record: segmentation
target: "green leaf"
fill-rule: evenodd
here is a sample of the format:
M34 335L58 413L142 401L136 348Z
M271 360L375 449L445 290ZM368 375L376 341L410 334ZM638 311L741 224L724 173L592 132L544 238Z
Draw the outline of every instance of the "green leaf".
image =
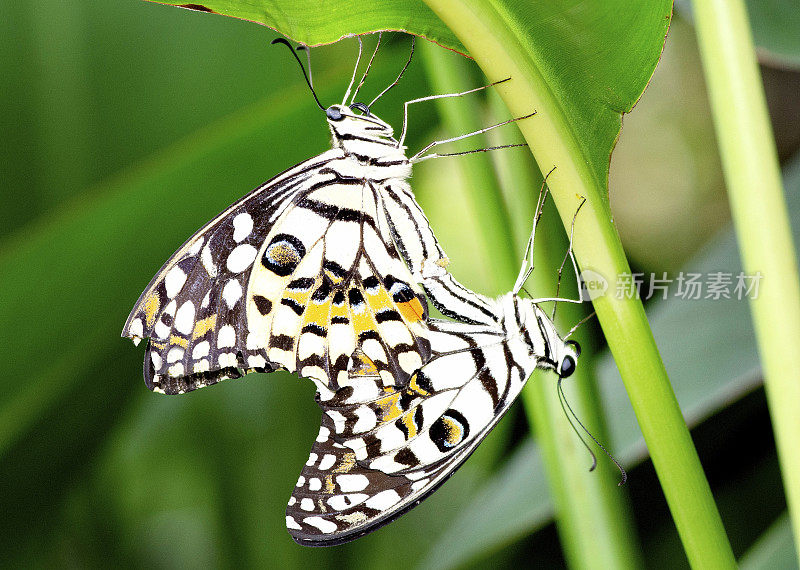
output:
M405 0L400 2L391 0L373 0L367 4L352 0L320 0L313 2L298 2L290 0L202 0L198 3L172 2L153 0L159 3L177 6L199 11L215 13L260 23L278 31L293 40L309 46L332 43L349 36L389 30L402 31L421 36L450 49L465 53L464 47L423 2L418 0Z

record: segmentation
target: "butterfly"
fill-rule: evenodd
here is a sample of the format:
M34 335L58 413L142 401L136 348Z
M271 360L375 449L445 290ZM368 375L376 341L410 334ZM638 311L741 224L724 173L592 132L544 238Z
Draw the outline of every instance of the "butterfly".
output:
M122 336L138 341L148 338L144 363L144 379L152 391L176 395L255 371L266 372L282 369L307 377L329 390L347 380L347 363L358 345L368 354L387 384L409 376L430 358L425 294L419 284L429 278L457 297L467 293L444 269L449 263L408 183L412 164L401 141L394 138L392 127L371 112L370 108L397 80L370 103L346 103L356 75L355 71L342 103L323 108L304 70L304 76L326 118L332 137L332 149L284 171L243 197L197 231L166 262L140 296L123 327Z
M514 402L534 368L554 370L561 379L573 374L581 347L574 341L561 339L552 322L533 300L509 293L497 300L481 299L494 311L492 324L472 324L433 319L428 320L431 358L404 383L386 384L374 362L360 349L354 353L347 379L335 390L320 390L316 398L322 410L321 428L287 506L286 525L296 542L310 546L328 546L351 541L383 526L417 505L448 479L478 446Z

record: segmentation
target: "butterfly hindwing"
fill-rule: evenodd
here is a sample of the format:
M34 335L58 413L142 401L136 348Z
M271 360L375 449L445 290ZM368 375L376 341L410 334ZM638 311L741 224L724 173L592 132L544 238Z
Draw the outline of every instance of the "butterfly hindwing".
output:
M353 402L374 402L389 415L398 413L403 390L395 387L385 386L376 366L363 352L357 350L351 363L349 381L335 393L328 394L328 401L320 401L323 411L320 430L307 461L289 499L286 515L287 528L294 539L301 544L313 546L327 546L344 543L380 528L415 506L442 484L470 454L471 449L446 461L406 475L394 475L366 467L356 457L356 452L337 441L337 433L360 431L376 423L375 415L368 406L353 404ZM355 418L345 416L355 412Z

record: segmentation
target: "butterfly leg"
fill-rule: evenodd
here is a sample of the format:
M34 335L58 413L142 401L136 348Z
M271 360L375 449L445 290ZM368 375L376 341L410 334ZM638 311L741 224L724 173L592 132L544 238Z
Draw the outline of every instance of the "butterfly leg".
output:
M541 217L545 201L548 193L547 180L556 167L553 167L544 178L540 190L534 215L532 232L527 243L520 270L512 292L516 295L532 273L534 266L534 240L537 227Z
M447 98L460 97L472 93L483 90L512 79L509 77L502 80L491 83L487 85L461 92L444 94L433 95L407 101L404 104L404 115L402 132L399 141L399 146L402 146L407 133L408 115L408 107L410 104L443 98Z
M586 201L585 197L581 197L581 200L576 210L571 223L570 231L569 244L567 252L558 271L558 276L556 294L554 297L531 299L534 304L550 301L559 302L566 302L578 304L582 303L587 299L584 299L577 264L573 251L574 226L578 213ZM557 295L560 288L561 277L567 258L571 261L578 286L579 299L574 299L562 298Z
M514 118L465 134L441 140L431 142L420 151L409 159L411 163L415 163L432 158L447 156L451 156L457 154L467 154L470 152L481 152L495 149L478 149L474 151L469 151L465 153L437 154L432 154L421 158L422 155L432 148L439 145L464 139L473 136L481 134L510 123L515 122L534 116L536 112L523 116ZM525 146L521 144L513 144L511 145L502 145L495 148L503 148L519 146Z

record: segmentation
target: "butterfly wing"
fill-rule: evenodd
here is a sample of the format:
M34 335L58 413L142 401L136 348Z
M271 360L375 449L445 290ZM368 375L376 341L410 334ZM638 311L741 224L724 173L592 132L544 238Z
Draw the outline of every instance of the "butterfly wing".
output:
M198 231L165 264L135 304L122 333L136 341L149 337L144 366L145 381L150 389L171 394L182 393L254 370L268 372L280 368L310 376L325 386L336 387L336 376L358 342L365 342L388 374L407 375L428 358L424 297L398 253L389 230L378 223L377 196L380 190L367 181L344 177L339 171L346 159L339 150L332 150L290 169L241 199Z
M320 393L318 400L323 410L321 430L294 491L287 510L287 526L292 537L301 544L326 545L346 542L379 528L418 504L439 487L469 456L504 414L519 392L530 371L515 364L503 331L499 328L430 321L432 358L404 384L386 385L368 356L358 349L353 356L347 383L334 394Z
M416 281L422 284L429 299L443 315L461 322L471 324L498 325L498 316L493 309L493 301L464 287L446 270L449 261L439 244L424 213L417 203L409 186L404 182L399 181L387 185L381 196L381 203L384 215L394 240L408 264Z

